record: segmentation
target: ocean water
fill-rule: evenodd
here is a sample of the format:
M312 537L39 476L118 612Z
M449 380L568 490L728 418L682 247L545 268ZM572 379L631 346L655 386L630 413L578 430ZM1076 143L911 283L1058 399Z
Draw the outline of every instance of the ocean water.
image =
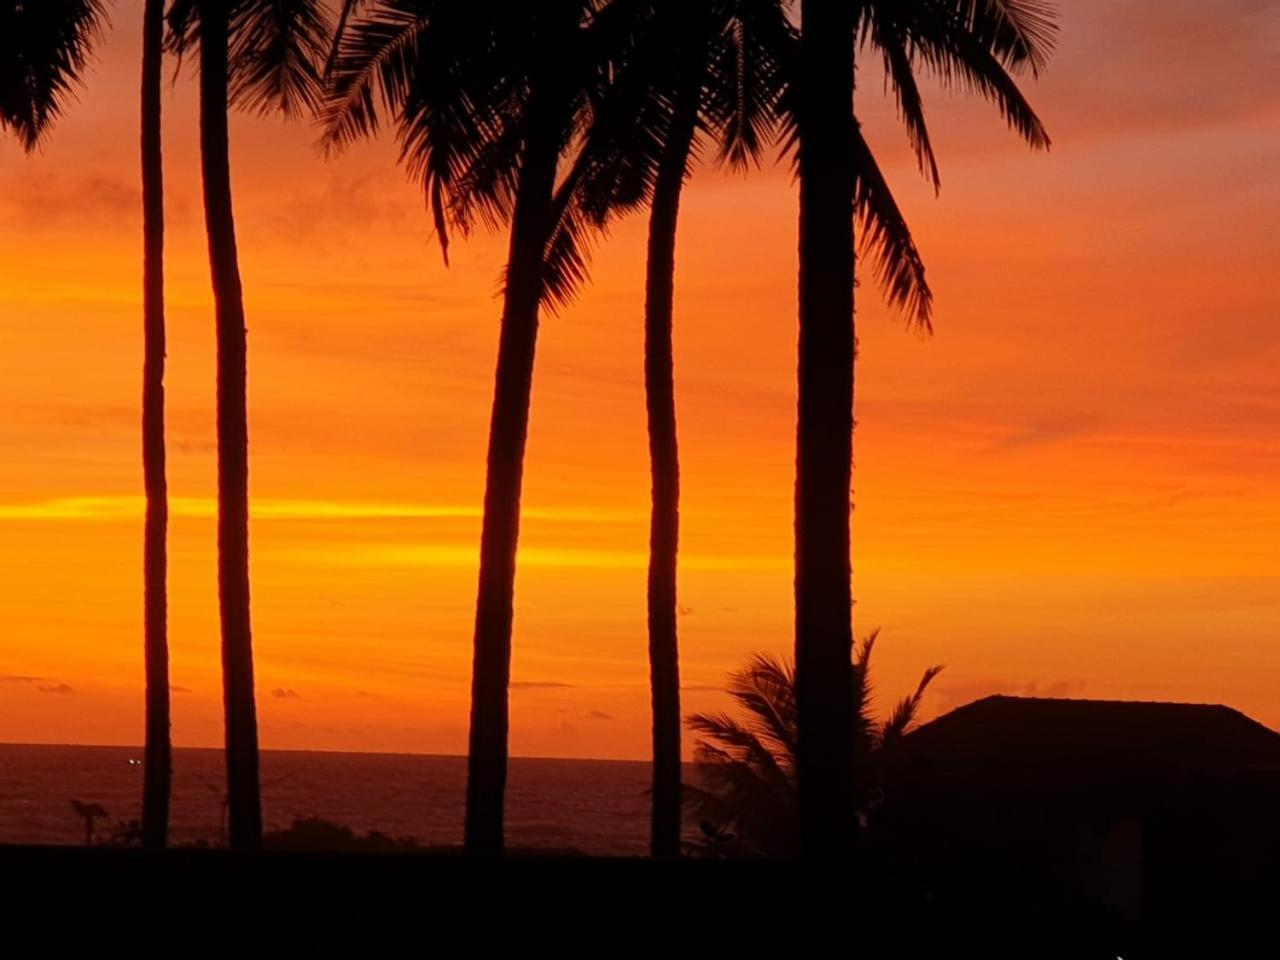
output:
M372 830L433 845L461 844L465 786L465 757L264 751L261 760L263 804L267 830L286 827L297 817L315 816L351 827L357 834ZM592 854L641 855L647 852L649 764L637 762L513 758L510 762L506 806L508 846L532 849L570 849ZM98 838L111 834L112 824L139 817L142 773L140 748L0 744L0 843L83 843L83 822L71 808L71 800L99 804L109 812L109 822L94 828ZM217 750L175 749L171 829L173 842L217 841L222 834L224 783L222 752Z

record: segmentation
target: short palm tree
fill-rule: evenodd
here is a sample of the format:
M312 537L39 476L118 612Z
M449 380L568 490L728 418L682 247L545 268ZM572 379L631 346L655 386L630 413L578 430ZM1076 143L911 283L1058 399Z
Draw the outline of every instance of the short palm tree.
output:
M574 229L560 230L555 203L559 166L573 151L590 117L591 100L617 20L596 15L609 7L601 0L502 0L473 4L434 0L352 0L344 5L339 22L346 25L336 44L331 65L327 144L336 147L377 131L384 111L395 125L404 165L421 183L446 253L449 228L467 232L479 221L491 227L509 226L509 245L489 441L474 639L465 847L471 853L500 854L504 841L503 813L508 747L508 696L520 501L537 333L542 307L566 304L585 269L582 236Z
M85 846L92 846L95 821L109 816L108 811L99 804L83 802L72 798L70 805L75 813L85 821Z
M854 60L857 46L880 58L922 170L937 184L937 168L925 122L917 72L993 101L1010 127L1034 148L1048 148L1048 136L1011 74L1020 70L1038 71L1046 62L1055 36L1053 8L1049 0L907 0L852 2L793 0L787 5L798 9L801 34L784 108L797 158L800 232L798 410L796 471L795 570L797 761L803 851L812 857L844 856L854 841L854 703L850 512L853 452L854 361L857 338L854 321L855 222L861 220L861 245L894 289L900 275L876 247L877 227L866 221L860 158L868 153L854 110Z
M199 108L204 209L216 316L218 471L218 553L230 835L232 849L255 850L261 847L262 831L258 741L250 615L247 369L247 340L231 186L228 112L231 105L258 112L278 110L291 117L314 111L321 101L321 72L333 39L325 0L174 0L169 13L172 46L180 55L199 54Z
M740 720L725 713L695 714L686 721L700 737L695 746L695 759L703 785L685 787L685 801L702 827L703 840L695 846L698 852L721 856L796 856L802 851L797 776L798 726L795 667L791 661L762 653L753 657L744 668L730 675L727 691L743 712ZM877 636L874 632L860 643L853 665L854 700L850 726L854 732L853 751L849 761L857 773L858 790L848 816L856 822L867 823L882 794L881 779L885 759L916 720L926 689L943 668L934 665L925 671L914 692L899 701L886 719L878 722L871 715L870 663Z
M89 61L106 19L106 4L101 0L0 0L0 132L12 130L26 150L33 150L58 116L63 112Z

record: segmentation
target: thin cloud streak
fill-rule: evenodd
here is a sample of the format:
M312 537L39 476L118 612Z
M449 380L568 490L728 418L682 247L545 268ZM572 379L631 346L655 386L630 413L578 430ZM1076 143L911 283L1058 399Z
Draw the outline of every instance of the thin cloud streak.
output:
M251 504L251 513L255 520L356 520L481 519L484 511L480 505L350 502L342 501L276 499L258 499ZM0 504L0 521L42 521L46 520L105 521L138 520L145 515L145 499L140 496L101 495L59 498L21 503ZM585 523L609 523L639 521L645 516L642 512L618 509L567 506L523 509L522 516L527 519L571 521ZM170 513L178 518L216 519L217 507L215 498L170 498Z
M335 544L322 554L308 550L297 555L297 561L321 565L375 568L476 568L479 563L479 546L469 543L414 543L410 544ZM519 547L518 564L522 567L609 570L647 570L649 559L645 551L610 550L564 547ZM790 556L689 555L681 557L680 564L683 570L730 571L790 570L793 562Z

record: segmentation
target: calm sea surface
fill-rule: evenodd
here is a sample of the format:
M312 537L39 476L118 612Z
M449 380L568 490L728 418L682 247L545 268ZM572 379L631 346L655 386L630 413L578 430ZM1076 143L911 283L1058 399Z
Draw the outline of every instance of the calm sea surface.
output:
M261 760L264 812L268 829L287 827L294 818L315 816L343 824L360 833L372 830L433 845L461 844L466 760L460 757L265 751ZM510 763L507 802L507 834L509 847L573 849L592 854L643 854L647 851L649 765L636 762L515 758ZM72 799L104 806L113 822L138 818L142 778L141 751L133 748L0 744L0 843L83 843L83 823L69 806ZM178 749L174 753L173 842L219 839L224 791L223 758L218 750ZM112 832L109 824L97 828L99 837Z

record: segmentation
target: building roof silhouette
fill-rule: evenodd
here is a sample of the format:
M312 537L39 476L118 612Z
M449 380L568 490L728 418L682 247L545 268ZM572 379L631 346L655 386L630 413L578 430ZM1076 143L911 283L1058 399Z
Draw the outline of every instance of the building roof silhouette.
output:
M1112 790L1122 794L1144 793L1198 780L1280 772L1280 735L1236 710L1220 705L1151 702L1051 699L993 696L962 706L919 727L905 738L896 766L909 780L988 792L1031 791L1063 795Z

